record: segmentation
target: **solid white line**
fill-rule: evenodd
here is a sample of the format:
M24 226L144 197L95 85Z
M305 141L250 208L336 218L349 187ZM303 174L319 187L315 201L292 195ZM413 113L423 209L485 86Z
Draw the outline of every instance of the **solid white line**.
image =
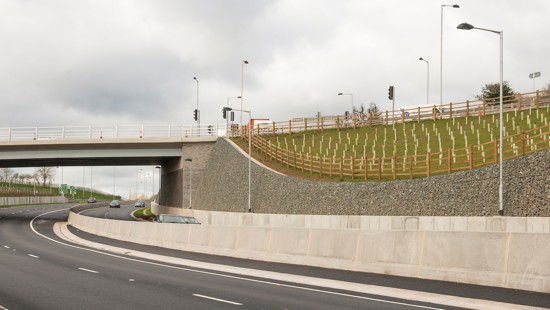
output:
M10 249L10 247L5 245L3 247L7 249Z
M40 257L32 254L28 254L28 256L35 258L39 258Z
M239 303L226 300L216 298L203 295L198 294L194 294L192 295L198 297L212 300L226 303L236 305L244 305L241 303Z
M80 270L96 274L100 273L97 271L92 270L83 268L77 268Z

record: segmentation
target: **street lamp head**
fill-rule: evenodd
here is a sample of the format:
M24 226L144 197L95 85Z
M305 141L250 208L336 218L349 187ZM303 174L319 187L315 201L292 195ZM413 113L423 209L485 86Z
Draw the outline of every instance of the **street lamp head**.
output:
M421 61L425 60L421 57L418 59Z
M461 7L457 4L452 5L453 8L459 8Z
M343 95L343 93L338 93L338 95Z
M474 26L470 24L466 23L462 23L457 26L457 29L464 30L470 30L474 29Z
M244 65L245 64L248 64L248 61L247 60L243 60Z
M237 96L239 97L235 97L238 99L242 98L242 96Z

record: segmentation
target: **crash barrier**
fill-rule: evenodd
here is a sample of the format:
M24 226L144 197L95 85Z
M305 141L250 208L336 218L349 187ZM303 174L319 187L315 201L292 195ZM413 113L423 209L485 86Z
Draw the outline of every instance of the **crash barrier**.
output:
M71 212L69 216L69 224L83 231L115 239L187 251L266 261L314 266L328 268L440 280L543 292L550 293L550 218L468 217L408 217L289 215L245 214L181 210L177 213L193 215L202 221L203 225L163 224L143 222L119 221L88 217Z
M67 197L57 196L30 196L26 197L0 197L0 206L26 205L44 204L61 203L67 203L68 201Z

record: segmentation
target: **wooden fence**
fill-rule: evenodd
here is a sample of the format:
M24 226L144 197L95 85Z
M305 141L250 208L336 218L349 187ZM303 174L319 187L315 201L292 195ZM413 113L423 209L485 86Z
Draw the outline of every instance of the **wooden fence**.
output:
M334 116L314 118L257 124L253 129L253 147L269 160L274 160L289 168L299 170L304 174L344 178L370 180L410 179L473 169L498 162L499 143L498 139L485 143L468 147L418 155L383 157L333 157L313 156L309 154L299 153L278 147L262 137L262 135L288 134L313 130L322 131L326 129L354 128L362 126L387 125L414 121L418 122L427 120L448 119L460 117L481 116L499 113L499 98L453 103L440 106L428 106L382 112L375 115L357 113L346 116ZM524 131L518 134L505 136L503 144L503 159L510 159L545 149L550 147L550 125L545 125ZM550 92L537 91L503 98L503 112L519 111L527 109L550 107ZM233 128L246 140L248 135L248 130L245 126L239 129Z
M499 98L491 98L481 100L469 101L439 105L421 105L417 107L374 113L354 113L346 115L316 117L295 119L286 121L255 124L253 130L253 135L271 135L288 134L313 130L338 129L380 125L389 125L408 122L417 122L429 120L446 119L461 117L481 116L499 113ZM519 111L534 108L550 107L550 91L537 91L529 93L519 94L513 96L503 97L503 112ZM231 126L228 130L230 136L241 135L246 135L246 127Z
M395 156L389 157L364 157L360 158L348 157L329 157L313 156L280 148L258 135L254 135L252 141L255 149L269 160L274 160L289 168L293 168L305 174L321 176L369 180L381 180L425 177L432 175L450 173L465 170L469 170L498 162L498 139L478 145L471 145L467 148L449 149L443 152L429 153L422 155ZM520 133L505 137L503 147L503 159L510 159L545 149L550 147L550 124Z

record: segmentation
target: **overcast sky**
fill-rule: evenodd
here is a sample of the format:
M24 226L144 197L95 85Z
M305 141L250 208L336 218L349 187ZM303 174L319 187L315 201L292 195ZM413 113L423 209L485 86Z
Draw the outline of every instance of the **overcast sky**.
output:
M252 110L253 117L282 121L297 117L342 114L351 107L351 96L337 96L338 92L353 93L354 106L375 102L383 111L392 107L386 95L389 84L396 86L396 107L426 104L427 64L418 59L422 57L430 62L429 103L439 103L441 1L293 0L230 0L123 0L0 0L0 127L129 124L192 124L197 101L195 75L199 82L199 106L202 124L223 122L221 110L228 98L240 96L242 59L250 63L244 66L244 93L243 108ZM472 100L484 84L499 81L499 35L481 31L464 31L455 29L459 23L468 22L477 27L504 31L504 77L517 92L533 92L533 81L528 78L530 72L541 72L542 76L536 80L536 89L550 83L550 0L463 0L444 4L460 4L460 9L445 7L443 29L443 102ZM136 167L117 168L117 193L128 197L129 186L135 185ZM106 191L112 190L112 168L94 168L94 184ZM68 168L64 169L65 180L73 178L81 186L83 168ZM230 105L238 108L241 102L233 98Z

